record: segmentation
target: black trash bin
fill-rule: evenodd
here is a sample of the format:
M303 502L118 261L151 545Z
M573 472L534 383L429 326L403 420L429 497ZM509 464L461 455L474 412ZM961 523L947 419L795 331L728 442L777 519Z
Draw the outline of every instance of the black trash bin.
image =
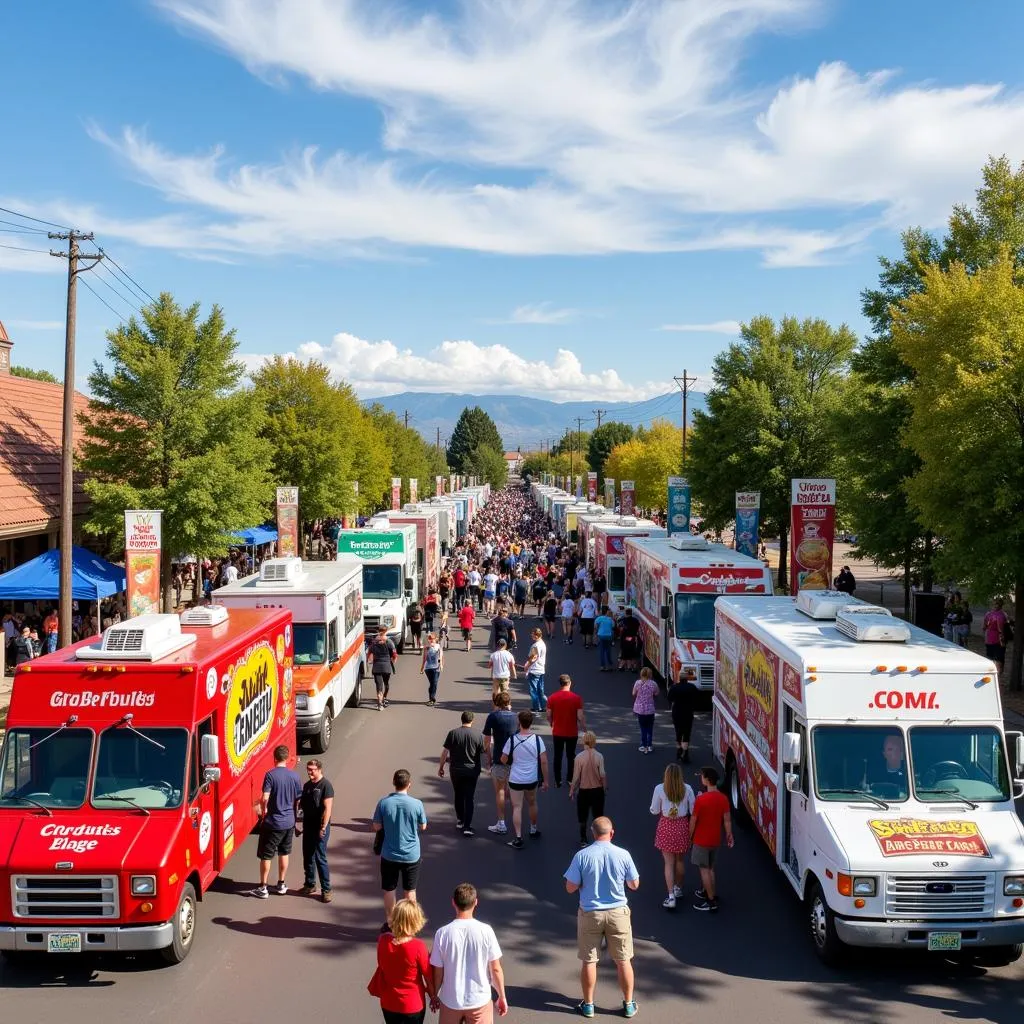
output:
M943 632L942 626L945 608L945 595L940 592L928 592L916 590L912 592L912 620L915 625L937 635L941 636Z

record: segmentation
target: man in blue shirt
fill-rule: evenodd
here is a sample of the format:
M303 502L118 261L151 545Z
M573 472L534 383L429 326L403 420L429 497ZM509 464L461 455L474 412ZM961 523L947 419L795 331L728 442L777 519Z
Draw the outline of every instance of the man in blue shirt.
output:
M285 744L274 748L275 767L266 773L263 782L257 855L259 862L260 884L249 893L259 899L269 899L268 885L271 861L277 856L279 879L273 890L276 894L283 895L287 893L286 875L296 819L296 807L301 796L303 783L296 772L288 767L290 752Z
M613 671L612 647L615 625L613 618L608 614L606 609L602 609L601 613L595 620L594 626L599 654L600 672Z
M601 939L605 937L610 955L615 963L623 999L623 1015L629 1019L637 1014L637 1005L633 995L634 975L631 963L633 952L630 911L626 896L626 888L635 891L639 886L639 873L629 852L613 844L614 829L610 817L598 817L592 824L593 843L576 854L564 876L568 893L580 892L580 909L577 920L578 956L581 962L580 979L583 999L576 1007L578 1014L588 1018L595 1016L594 997Z
M400 880L406 898L415 902L421 855L419 833L427 828L427 819L422 801L410 796L411 776L407 770L401 768L392 775L395 792L379 800L373 815L373 831L384 833L380 867L381 883L386 914L388 920L397 900L396 892Z

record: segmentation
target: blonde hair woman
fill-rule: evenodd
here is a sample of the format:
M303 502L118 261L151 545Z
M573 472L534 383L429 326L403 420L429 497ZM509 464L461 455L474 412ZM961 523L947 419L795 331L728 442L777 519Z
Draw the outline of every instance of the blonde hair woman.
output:
M422 650L421 666L420 673L426 675L428 683L428 693L427 706L436 706L437 689L440 675L443 669L444 661L443 649L434 632L429 632Z
M403 899L396 903L389 918L390 932L381 935L378 940L377 955L377 969L368 987L369 993L379 999L384 1021L388 1024L420 1024L424 1021L428 995L432 1006L436 1003L436 989L425 943L416 937L426 925L426 919L418 901Z
M604 815L605 811L606 778L603 755L595 751L597 739L593 732L588 730L583 735L584 748L574 759L572 780L569 789L569 798L577 798L577 818L579 826L581 847L588 845L586 832L588 817L595 819Z
M684 780L681 767L673 763L666 767L662 781L653 791L650 812L659 816L655 837L655 847L662 852L664 863L664 873L667 895L662 905L667 909L675 909L677 898L681 896L685 870L685 855L691 844L689 817L694 809L695 797L692 789Z

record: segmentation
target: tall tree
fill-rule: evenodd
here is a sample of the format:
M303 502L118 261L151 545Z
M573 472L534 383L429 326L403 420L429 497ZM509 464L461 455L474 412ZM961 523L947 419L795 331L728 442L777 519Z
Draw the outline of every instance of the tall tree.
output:
M490 448L503 453L503 444L501 436L493 420L481 407L464 408L452 432L447 449L447 461L454 471L467 476L470 472L466 467L467 461L474 451L481 446Z
M86 487L92 502L86 530L123 538L123 510L130 508L163 509L162 574L165 608L171 608L170 560L177 554L213 555L225 552L233 532L266 520L271 496L270 447L259 435L266 415L252 391L239 390L245 367L235 358L238 346L234 331L227 330L221 308L214 306L205 320L199 321L199 303L183 309L166 293L142 311L142 317L108 333L106 354L110 369L96 362L88 380L92 396L89 414L81 419L85 435L80 464L88 476Z
M596 428L590 433L586 451L589 469L597 473L600 482L605 476L605 463L613 448L630 440L634 433L633 427L628 424L615 421L609 421Z
M672 424L667 420L655 420L650 427L639 429L634 437L612 448L605 463L606 474L617 481L633 479L635 503L638 507L664 509L667 505L667 477L680 473L681 459L681 428Z
M499 489L507 484L508 468L503 452L482 444L471 453L465 463L465 472L481 481L489 483L493 489Z
M857 339L846 325L835 329L823 320L786 317L777 325L769 316L759 316L741 327L741 340L716 357L713 368L713 386L707 394L707 410L694 412L694 430L688 446L687 472L707 525L720 530L735 518L735 490L761 490L761 513L765 534L780 536L779 585L787 587L787 547L792 477L834 476L837 466L835 434L830 425L845 396L844 373Z

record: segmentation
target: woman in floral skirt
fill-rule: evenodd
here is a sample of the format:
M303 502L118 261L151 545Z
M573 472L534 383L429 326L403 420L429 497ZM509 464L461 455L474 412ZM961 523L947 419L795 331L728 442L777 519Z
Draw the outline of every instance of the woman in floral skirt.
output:
M684 782L682 771L678 764L671 764L666 767L662 783L655 787L650 808L651 813L659 816L655 837L655 847L662 852L664 863L664 874L667 892L663 905L666 909L675 909L677 899L681 896L685 870L685 855L690 847L689 819L695 803L695 796L691 787Z

